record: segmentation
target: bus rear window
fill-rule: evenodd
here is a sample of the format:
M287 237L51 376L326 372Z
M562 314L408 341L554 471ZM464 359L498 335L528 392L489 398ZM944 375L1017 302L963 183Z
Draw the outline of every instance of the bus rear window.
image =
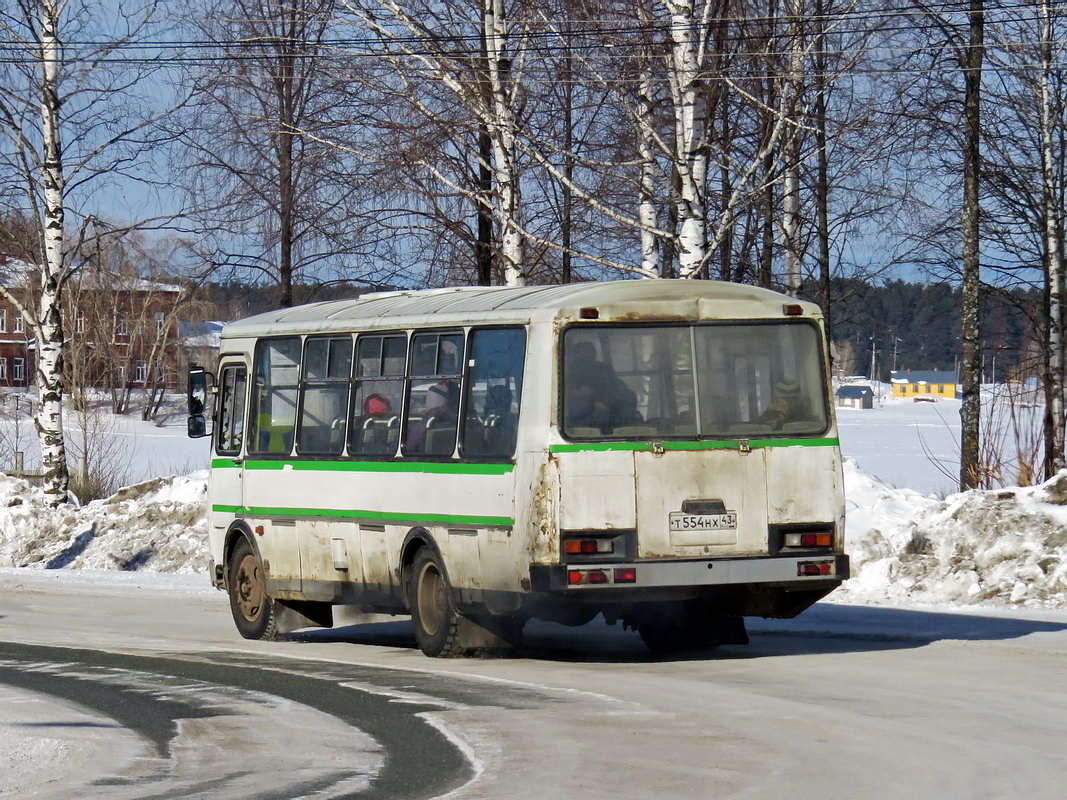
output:
M563 339L563 434L574 439L641 439L714 437L733 438L818 434L828 425L818 328L806 323L729 323L694 326L588 326L568 328Z

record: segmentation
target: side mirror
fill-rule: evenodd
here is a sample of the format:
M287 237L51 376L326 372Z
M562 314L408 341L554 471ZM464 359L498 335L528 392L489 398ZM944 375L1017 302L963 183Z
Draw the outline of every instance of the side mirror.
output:
M206 407L208 391L207 373L199 365L192 365L188 374L188 412L189 416L203 415Z
M188 416L187 425L187 433L190 438L200 438L209 435L205 418L209 389L209 374L200 365L192 364L188 372L187 395Z
M187 433L190 438L200 438L207 435L205 416L201 415L190 415L187 421Z

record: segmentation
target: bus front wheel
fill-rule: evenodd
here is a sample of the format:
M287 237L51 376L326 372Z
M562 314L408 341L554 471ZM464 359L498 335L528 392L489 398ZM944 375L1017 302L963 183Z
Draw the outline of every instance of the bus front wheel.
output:
M232 615L239 633L246 639L275 639L279 637L276 602L266 594L265 576L260 561L249 542L243 536L235 546L230 556L228 575L228 591Z
M411 605L410 610L417 644L424 654L431 657L446 657L460 655L463 651L460 640L460 617L453 604L451 588L444 570L437 557L429 547L423 547L416 554L410 572L410 581L408 595Z

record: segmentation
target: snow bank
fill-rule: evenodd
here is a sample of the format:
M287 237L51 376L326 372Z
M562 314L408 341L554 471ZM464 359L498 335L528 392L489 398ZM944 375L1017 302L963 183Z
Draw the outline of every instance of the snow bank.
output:
M830 597L835 602L891 604L994 604L1036 607L1067 607L1067 471L1039 487L963 492L943 500L911 490L893 488L861 471L853 460L845 461L847 512L846 548L853 558L853 578ZM206 470L188 476L159 478L124 488L108 499L93 502L84 507L49 508L41 491L20 480L0 475L0 567L66 568L184 573L206 572L211 563L207 548Z
M110 498L93 502L83 507L66 506L54 509L49 506L42 491L24 481L0 474L0 567L73 568L187 573L206 572L210 564L207 545L206 496L207 470L188 475L158 478L123 488Z
M853 578L831 596L835 602L902 603L1010 604L1031 607L1067 607L1067 470L1041 486L960 493L941 500L905 489L893 489L860 471L852 460L845 463L845 485L847 502L846 549L853 557Z

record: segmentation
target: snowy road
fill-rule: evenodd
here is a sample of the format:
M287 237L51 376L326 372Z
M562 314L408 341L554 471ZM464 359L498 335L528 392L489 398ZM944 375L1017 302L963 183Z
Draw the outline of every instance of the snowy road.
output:
M0 570L0 796L171 797L353 796L486 798L860 797L1061 798L1067 775L1062 749L1067 737L1067 613L952 613L822 604L793 622L755 621L749 647L727 647L680 661L648 656L636 635L596 624L578 629L532 625L524 652L504 660L427 660L415 649L406 620L355 624L278 643L248 643L235 636L223 596L203 588L200 578Z

